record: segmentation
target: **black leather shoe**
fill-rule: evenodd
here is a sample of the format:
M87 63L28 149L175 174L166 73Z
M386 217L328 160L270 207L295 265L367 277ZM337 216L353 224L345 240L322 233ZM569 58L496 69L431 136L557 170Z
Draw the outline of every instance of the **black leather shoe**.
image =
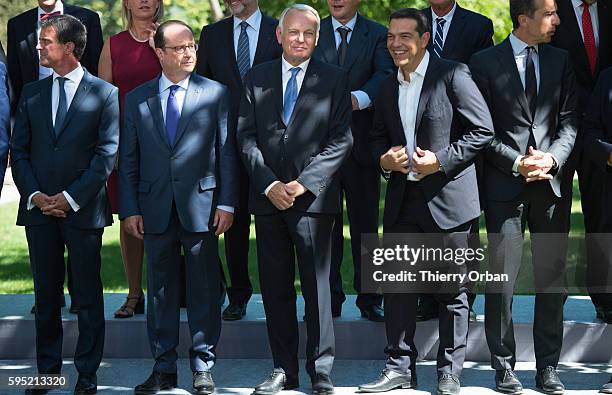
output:
M460 392L460 383L459 379L456 375L452 374L442 374L439 379L438 382L437 395L458 395Z
M223 312L222 315L223 320L229 321L233 321L240 320L245 316L246 312L246 303L242 302L230 302L230 303Z
M361 313L361 317L368 319L369 321L378 322L384 322L384 311L382 307L378 305L371 305L364 308L360 308Z
M95 373L80 373L77 382L75 386L74 395L78 395L95 394L97 393L97 377Z
M522 384L521 384L516 375L512 369L505 370L497 370L495 376L496 390L503 393L510 394L521 394L523 390Z
M333 385L329 376L325 374L316 374L314 378L312 378L312 395L326 395L334 393L334 389Z
M163 390L169 390L177 387L177 374L164 373L155 371L154 370L147 380L141 384L135 387L134 392L136 394L156 394Z
M253 395L272 395L277 393L283 390L288 390L295 389L299 387L299 383L297 377L290 378L283 372L278 370L274 370L268 378L263 382L255 387L254 390Z
M50 391L49 389L35 388L27 388L24 393L27 395L39 395L46 394Z
M416 376L413 378L410 372L406 374L399 373L389 369L384 369L376 380L366 384L361 385L357 388L359 392L373 393L376 392L386 392L397 388L406 389L412 389L416 388Z
M608 383L604 384L600 390L600 393L611 394L612 394L612 376L610 380Z
M416 321L426 321L431 319L438 318L439 314L439 310L438 303L434 298L428 295L419 298L419 305L417 306L416 317Z
M565 388L558 375L555 368L556 367L548 366L543 369L538 371L535 379L537 388L548 394L559 395L564 393Z
M193 373L193 386L192 393L200 395L204 395L211 394L215 391L215 386L212 377L211 373L207 371L197 371Z

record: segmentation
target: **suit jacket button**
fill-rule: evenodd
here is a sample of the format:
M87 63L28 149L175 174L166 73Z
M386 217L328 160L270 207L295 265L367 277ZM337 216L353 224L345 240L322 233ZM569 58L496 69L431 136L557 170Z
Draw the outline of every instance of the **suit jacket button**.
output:
M288 139L288 135L285 134L283 138L286 140Z
M535 129L533 130L537 129L537 124L533 124L532 127L532 129Z
M54 151L59 151L59 148L58 147L54 147Z

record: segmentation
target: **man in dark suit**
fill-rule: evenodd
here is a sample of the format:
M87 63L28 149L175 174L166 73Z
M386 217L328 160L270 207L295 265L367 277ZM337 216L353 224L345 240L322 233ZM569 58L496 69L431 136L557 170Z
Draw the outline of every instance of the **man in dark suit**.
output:
M612 65L612 10L607 2L592 0L583 1L575 0L557 0L558 14L562 22L556 32L550 44L568 51L576 76L576 89L578 104L578 111L581 118L586 110L586 104L600 72ZM586 285L596 310L597 317L608 323L612 323L612 295L594 292L591 284L598 281L596 273L600 271L599 266L606 264L604 256L605 252L600 249L590 234L597 232L602 215L604 175L587 155L583 155L583 142L582 133L579 133L573 150L567 162L561 187L566 218L566 231L570 230L570 224L574 173L578 172L578 177L586 237L586 264L587 280Z
M52 15L61 15L66 14L74 16L84 24L87 30L87 44L83 55L80 61L81 65L90 73L95 76L97 75L98 61L103 44L101 27L99 18L96 13L84 8L65 4L60 0L38 0L38 7L29 10L10 19L7 25L7 51L9 75L14 93L12 111L15 111L24 85L29 82L36 81L52 74L51 70L40 64L38 51L36 47L40 30L40 22Z
M328 0L328 7L331 15L321 21L320 38L313 57L324 62L342 67L348 74L353 109L351 126L354 142L351 154L340 170L340 182L346 201L351 239L351 247L354 272L353 286L358 295L356 303L362 316L374 321L384 321L382 306L382 295L374 293L361 293L361 233L378 233L378 209L380 189L380 174L377 164L372 162L368 141L368 134L372 124L373 112L371 106L377 95L380 83L393 69L393 64L385 45L386 35L386 28L381 25L358 14L359 0ZM339 316L345 297L342 287L341 268L343 257L343 216L340 212L335 220L332 236L332 259L330 276L332 316Z
M228 92L224 86L194 73L197 49L191 28L182 22L170 20L160 25L154 37L156 52L163 70L160 77L142 85L126 96L124 123L120 139L119 174L119 214L131 234L144 240L148 263L147 328L155 365L149 378L134 389L136 394L150 394L177 387L176 365L180 315L181 275L177 268L181 259L181 247L185 256L187 311L192 339L190 354L194 393L207 394L214 392L214 384L210 371L216 360L215 350L221 327L220 299L222 286L218 250L218 237L231 226L238 193L236 148L232 136L227 133Z
M318 12L309 6L297 4L289 7L282 13L276 35L283 48L282 58L253 68L245 77L245 93L241 103L238 124L238 141L241 155L251 181L249 209L255 216L257 236L259 275L274 366L272 375L255 389L256 394L269 394L298 387L298 329L296 313L294 280L295 276L294 252L297 257L305 308L307 334L306 369L311 378L314 394L328 394L334 391L329 377L334 359L334 339L330 297L329 277L331 257L331 232L336 214L340 212L340 183L336 174L349 154L353 141L350 129L351 107L348 80L341 69L311 58L318 39L320 22Z
M17 224L26 227L35 292L37 339L36 343L38 373L43 374L59 374L62 366L62 328L60 302L65 270L63 255L66 247L72 261L70 268L73 279L73 297L78 306L79 335L74 358L79 375L74 394L88 394L96 392L96 372L102 357L104 338L104 316L102 287L100 275L102 233L105 226L111 225L112 217L105 184L114 164L119 138L119 120L118 93L115 87L93 76L81 67L79 62L86 44L86 27L77 19L68 15L51 17L42 24L38 46L41 64L54 70L51 77L25 85L18 109L11 143L13 177L21 195ZM29 393L47 393L34 389Z
M7 68L6 67L5 62L0 59L0 194L2 190L8 157L10 132L10 102L9 97ZM0 45L0 58L4 55L1 43Z
M493 28L492 21L483 15L460 7L455 0L429 0L430 7L424 9L423 11L432 25L433 37L428 46L430 54L446 59L468 64L472 55L483 49L493 46ZM419 299L417 314L417 320L427 320L438 316L438 307L433 298L427 295L423 295ZM475 249L480 246L479 233L479 219L475 218L473 226L472 244ZM470 321L476 321L476 316L473 307L476 296L473 292L468 292L468 296L470 308ZM480 184L482 159L480 154L476 160L476 168ZM470 265L476 270L478 269L474 262ZM481 193L480 197L482 202L484 197Z
M204 27L201 34L196 70L199 74L223 84L228 88L230 97L229 109L228 132L235 136L239 108L244 76L251 67L280 57L282 50L275 37L276 20L265 15L259 10L257 0L245 0L235 1L225 0L226 5L231 11L233 16ZM248 256L250 239L249 235L251 219L248 209L249 181L244 165L239 163L239 201L234 214L234 223L225 236L225 252L231 285L228 289L229 304L223 312L223 320L239 320L246 314L246 307L253 290L248 271Z
M470 76L467 66L430 55L426 48L431 35L428 21L421 11L409 8L391 13L387 45L399 72L383 82L375 106L374 126L370 136L373 156L389 179L383 221L384 233L409 234L435 233L441 235L447 248L468 249L469 234L473 219L478 217L480 213L476 175L473 161L479 151L485 148L493 137L492 123L483 98ZM398 388L413 388L416 384L416 358L418 354L414 342L416 323L416 290L402 289L403 293L385 292L385 322L388 344L385 350L388 356L385 369L377 380L359 387L363 392L380 392ZM468 305L465 284L461 283L452 287L440 287L434 298L441 304L440 323L440 341L437 365L438 371L438 394L458 394L460 390L459 378L465 357L468 328ZM466 269L449 262L442 270L453 272Z
M484 182L486 199L485 216L489 242L489 271L499 274L507 274L510 281L498 287L487 283L485 302L485 328L498 390L504 392L522 391L522 386L513 371L516 359L516 351L511 310L513 289L521 264L523 239L526 226L530 229L535 283L534 340L537 373L536 386L548 393L562 393L564 387L556 372L563 339L563 303L565 263L567 235L563 235L565 213L562 208L561 179L576 136L578 121L576 109L575 79L567 52L548 45L559 23L554 0L510 0L510 11L514 30L503 43L474 55L470 64L474 79L485 97L493 118L496 136L486 152L484 166Z

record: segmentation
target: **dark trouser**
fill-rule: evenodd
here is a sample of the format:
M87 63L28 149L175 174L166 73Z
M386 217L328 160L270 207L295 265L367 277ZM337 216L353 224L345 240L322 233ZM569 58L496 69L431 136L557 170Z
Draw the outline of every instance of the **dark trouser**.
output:
M361 234L369 233L375 235L378 231L378 221L380 186L380 171L372 166L363 166L351 155L343 165L340 171L341 186L345 196L350 230L352 259L354 269L353 286L358 295L356 303L359 308L365 308L369 306L382 304L382 295L374 293L361 293ZM344 239L343 234L343 214L339 213L336 217L332 234L332 260L330 272L330 283L332 295L332 310L340 310L342 304L346 298L343 291L341 273L341 266L343 258Z
M103 354L105 326L104 319L103 293L100 275L101 259L100 253L102 240L103 229L78 229L65 224L63 220L55 219L43 225L26 227L26 232L35 292L36 316L35 314L37 363L39 373L60 373L62 364L62 341L63 333L60 306L65 274L64 257L65 246L71 259L70 271L73 279L71 296L78 307L78 323L79 333L74 359L75 367L79 373L96 373Z
M469 314L465 284L460 284L456 293L441 292L433 295L439 306L439 332L440 342L437 357L437 369L440 374L449 373L460 376L466 354ZM385 351L388 356L387 368L403 373L411 369L418 355L414 342L414 337L416 326L416 306L417 294L385 294L385 324L388 344ZM432 217L419 184L408 182L397 223L384 229L386 233L444 233L443 242L445 248L468 248L471 222L448 230L441 229Z
M166 373L176 373L177 348L179 340L181 277L179 268L182 247L185 258L187 313L192 343L189 354L192 371L207 371L211 369L216 359L215 349L219 338L221 326L220 298L221 294L221 279L218 252L218 240L213 231L196 233L186 231L181 224L174 206L168 228L163 234L145 234L145 249L147 257L147 326L151 350L155 361L154 371Z
M300 213L290 210L271 215L255 215L256 227L259 275L268 331L268 335L275 368L281 368L289 377L298 377L298 329L296 305L294 250L297 257L302 293L305 303L306 326L307 330L306 357L306 370L311 377L318 373L330 374L334 358L334 335L330 299L329 276L331 248L330 234L335 216Z
M514 336L512 316L512 297L515 283L521 264L523 239L526 225L529 225L536 292L534 318L534 343L537 369L541 369L547 366L557 366L563 339L563 294L565 283L565 256L567 248L567 234L563 233L565 213L560 208L560 199L553 194L549 182L541 181L527 184L519 197L512 201L505 202L489 201L485 213L489 243L489 270L494 273L503 273L509 275L509 281L499 288L487 282L485 301L485 328L487 341L491 354L492 367L497 370L514 368L516 360L516 346Z
M240 163L239 194L239 201L238 205L235 209L233 223L229 230L224 234L225 246L225 253L230 279L230 286L227 290L228 296L230 303L248 303L253 291L252 285L250 281L248 269L249 265L248 256L250 239L249 234L251 221L251 217L248 210L249 179L244 166Z

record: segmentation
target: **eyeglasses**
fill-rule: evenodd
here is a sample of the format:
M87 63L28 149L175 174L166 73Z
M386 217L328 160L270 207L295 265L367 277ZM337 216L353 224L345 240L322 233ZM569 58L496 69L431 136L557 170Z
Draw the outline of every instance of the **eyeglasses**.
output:
M188 45L174 46L175 47L165 46L162 48L167 49L173 49L175 53L180 54L184 54L187 49L188 49L192 52L196 52L198 49L198 44L186 44Z

